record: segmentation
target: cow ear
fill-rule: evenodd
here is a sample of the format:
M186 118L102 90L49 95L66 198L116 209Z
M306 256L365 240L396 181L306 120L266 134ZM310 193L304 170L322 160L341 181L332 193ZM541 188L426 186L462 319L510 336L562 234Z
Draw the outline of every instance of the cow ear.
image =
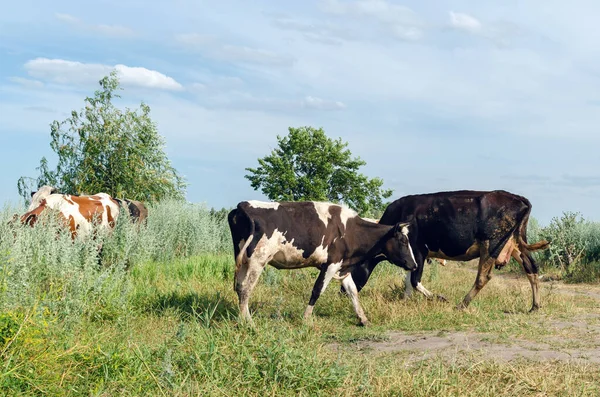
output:
M34 191L31 192L31 197L33 197L36 192Z
M395 233L398 234L402 234L406 236L408 235L410 223L408 222L400 222L395 225Z

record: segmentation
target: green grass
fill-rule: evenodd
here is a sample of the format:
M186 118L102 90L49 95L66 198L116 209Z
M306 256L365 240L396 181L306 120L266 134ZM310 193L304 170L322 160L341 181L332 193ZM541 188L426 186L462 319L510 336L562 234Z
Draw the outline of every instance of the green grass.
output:
M453 309L473 284L475 275L471 264L450 264L445 267L427 266L423 279L428 290L445 295L452 303L429 301L417 294L411 300L401 300L403 273L387 262L379 266L359 297L373 326L359 327L349 299L339 293L339 283L333 282L317 303L312 321L304 322L302 316L317 274L316 269L281 271L267 267L250 299L250 307L255 323L254 328L237 322L237 297L233 290L233 261L223 219L214 219L203 206L179 207L172 203L156 210L153 222L140 230L121 223L113 235L101 237L105 248L99 262L94 241L71 242L62 235L55 239L56 231L51 224L44 228L9 228L3 220L10 216L9 209L0 216L0 395L130 396L347 395L434 396L595 396L600 394L600 367L592 362L501 360L484 353L460 352L452 356L436 355L424 357L424 351L365 349L365 345L393 341L391 331L413 335L448 335L458 331L482 336L488 343L546 345L557 351L597 346L600 317L598 299L583 293L593 287L572 287L544 282L541 287L542 311L529 315L531 292L526 278L494 277L465 312ZM558 326L585 321L590 327Z
M497 362L492 357L478 358L463 356L452 362L441 357L424 360L415 359L404 353L373 355L357 353L353 346L360 341L385 340L387 330L421 331L458 330L485 332L505 340L519 338L539 342L562 333L547 326L554 319L585 313L598 313L596 301L589 299L549 293L546 284L542 288L543 312L527 315L529 292L527 280L505 285L504 280L492 280L465 312L455 311L451 305L426 300L418 296L408 301L399 300L393 285L402 283L399 272L390 265L382 265L360 296L373 326L368 328L358 327L349 300L339 294L335 282L318 301L313 321L305 323L301 317L317 272L266 270L252 298L251 306L256 324L254 328L237 323L237 299L233 291L231 278L232 258L222 255L207 255L167 262L147 262L132 270L126 311L115 317L84 316L76 326L68 325L54 315L36 311L7 313L13 328L6 333L13 335L11 346L1 349L4 364L0 372L0 392L9 395L181 395L404 395L417 396L440 395L598 395L600 370L597 366L519 361L507 363ZM455 266L439 269L439 277L427 285L456 303L468 289L474 277L472 272Z

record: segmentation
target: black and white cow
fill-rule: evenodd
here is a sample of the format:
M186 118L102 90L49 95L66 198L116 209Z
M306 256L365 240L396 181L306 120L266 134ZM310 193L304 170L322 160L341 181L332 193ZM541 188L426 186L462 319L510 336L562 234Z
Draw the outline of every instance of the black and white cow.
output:
M534 251L545 249L550 245L546 240L531 244L527 243L527 226L532 206L528 199L502 190L490 191L468 191L467 190L405 196L395 201L389 205L379 221L380 224L390 225L399 222L410 222L410 241L418 266L417 270L407 274L405 286L405 297L409 296L414 288L428 297L434 296L421 284L424 262L427 257L459 261L467 261L479 258L478 274L473 287L458 307L465 308L490 279L493 266L500 268L509 262L511 256L523 266L531 285L533 297L532 311L539 308L539 290L538 267L530 253ZM352 269L352 276L359 292L366 283L375 266L383 259L381 257L372 259Z
M410 228L403 222L392 226L382 225L361 219L357 213L345 207L329 203L313 202L274 202L244 201L228 214L228 220L233 241L236 266L234 288L238 295L242 318L251 321L248 305L250 295L264 267L269 264L278 269L296 269L313 266L321 270L315 283L309 303L304 314L305 319L311 316L315 303L333 277L340 280L351 299L356 313L362 325L366 325L368 321L359 302L357 290L350 273L352 267L373 257L382 255L391 262L409 271L417 269L408 238Z

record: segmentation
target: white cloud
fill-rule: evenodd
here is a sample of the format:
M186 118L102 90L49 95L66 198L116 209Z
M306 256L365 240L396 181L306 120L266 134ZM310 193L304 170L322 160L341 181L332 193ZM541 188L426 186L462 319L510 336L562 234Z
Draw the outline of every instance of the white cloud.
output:
M220 57L227 60L234 61L251 62L274 65L290 65L293 60L289 57L283 56L271 51L243 46L227 45L223 45L219 52Z
M127 27L117 25L97 24L89 24L76 17L69 14L59 13L55 13L55 17L59 20L72 26L80 29L98 33L102 35L113 37L131 37L135 36L135 32L131 29Z
M234 45L222 43L214 35L206 35L195 33L184 33L175 36L176 41L183 45L190 50L196 51L215 59L236 62L240 62L261 64L271 66L290 66L293 62L293 58L289 56L283 55L269 50L238 45Z
M9 81L16 83L28 88L34 88L38 89L44 87L44 83L40 81L36 80L18 77L11 77L10 76Z
M387 32L397 38L402 40L413 41L421 39L424 33L424 24L419 16L410 8L383 0L363 0L344 2L337 0L321 0L321 6L324 11L339 16L350 16L356 18L370 20L382 25Z
M59 20L60 20L66 23L75 24L80 24L81 22L81 20L69 14L57 13L55 13L55 17Z
M343 102L324 99L312 96L307 96L303 98L293 99L269 96L261 96L246 92L233 91L222 93L217 92L202 99L206 102L205 107L210 108L243 110L250 111L273 112L277 113L281 112L296 113L300 110L317 111L338 111L343 110L347 107Z
M515 23L503 21L487 24L483 24L480 20L469 14L449 11L449 15L450 19L449 23L451 28L479 37L489 40L497 46L501 48L505 48L511 44L512 39L523 34L523 29Z
M182 85L173 79L157 71L151 70L141 67L131 67L121 64L114 66L120 76L121 81L125 84L142 87L169 90L181 90L183 89Z
M203 92L207 90L207 86L205 84L201 83L193 83L187 88L191 91L194 92Z
M288 16L276 16L272 16L271 24L282 30L298 32L302 37L308 41L329 45L338 45L348 40L356 40L360 37L355 30L344 28L333 24L329 22L324 23L319 21L298 19Z
M466 31L472 33L476 33L481 31L482 25L480 21L474 17L465 13L458 13L451 11L449 13L451 26L457 29Z
M244 85L244 82L241 78L233 76L216 76L214 75L204 76L198 73L193 73L193 78L201 81L197 81L189 85L188 89L193 92L202 92L203 94L212 93L220 93L238 89Z
M209 45L213 45L217 40L215 36L211 35L207 35L195 33L186 33L182 34L179 34L174 37L179 42L191 46L196 46L203 47Z
M301 103L303 107L312 109L325 110L341 110L346 108L345 104L339 101L335 101L327 100L316 97L311 96L307 96Z
M172 78L157 71L151 70L141 67L132 67L120 64L113 66L103 64L83 63L58 59L36 58L25 63L25 68L30 76L40 79L60 84L84 84L98 81L102 77L110 73L113 68L117 70L122 84L126 85L149 88L175 91L183 89L182 85Z

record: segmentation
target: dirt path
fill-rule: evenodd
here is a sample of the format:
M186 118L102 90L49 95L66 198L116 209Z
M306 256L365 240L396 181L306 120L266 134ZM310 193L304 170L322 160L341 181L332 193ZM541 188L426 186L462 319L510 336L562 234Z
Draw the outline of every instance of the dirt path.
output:
M351 347L358 352L365 354L383 354L397 352L407 352L412 360L422 360L434 357L441 356L452 361L467 355L473 355L481 358L505 361L510 361L521 358L539 361L556 360L576 362L600 363L600 344L583 348L558 349L546 343L536 343L529 341L517 339L512 339L507 343L492 341L496 336L492 334L460 332L427 332L412 334L397 332L391 332L386 335L386 341L359 341ZM340 345L335 345L331 347L338 350ZM600 327L596 327L596 332L600 331ZM569 326L563 322L562 326Z
M401 352L408 354L411 360L417 361L439 356L452 361L464 357L478 357L482 359L505 361L524 359L539 361L557 361L600 364L600 313L580 313L567 318L542 317L537 320L550 333L542 338L545 343L513 338L509 340L503 339L497 334L465 331L451 331L408 333L395 331L386 333L383 341L363 340L343 347L364 354L374 355ZM600 287L585 285L571 285L558 281L551 281L542 283L542 290L550 290L555 293L573 296L583 296L597 300L600 308ZM516 274L496 274L495 277L501 278L503 282L515 283L520 282L524 276ZM341 349L341 345L333 344L332 349ZM476 273L476 268L461 266Z

